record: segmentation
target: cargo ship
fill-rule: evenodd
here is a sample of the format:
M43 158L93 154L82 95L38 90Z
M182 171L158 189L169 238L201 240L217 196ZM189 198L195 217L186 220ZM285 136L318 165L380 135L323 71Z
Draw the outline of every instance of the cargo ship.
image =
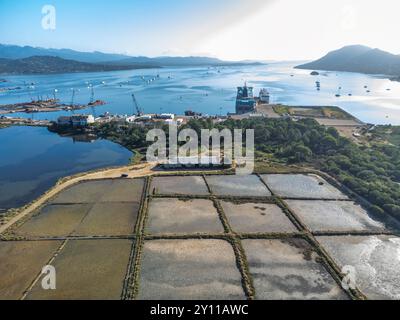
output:
M260 90L259 97L259 101L264 104L269 104L270 102L270 94L268 90L264 88Z
M253 95L253 87L248 87L246 83L245 83L243 87L239 87L237 88L236 109L236 114L243 114L253 112L255 111L256 102Z

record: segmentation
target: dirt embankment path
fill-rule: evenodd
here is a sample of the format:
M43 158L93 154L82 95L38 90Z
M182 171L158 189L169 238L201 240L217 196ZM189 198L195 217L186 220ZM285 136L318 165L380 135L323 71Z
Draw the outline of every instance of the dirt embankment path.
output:
M85 174L68 179L58 184L51 189L35 201L30 205L22 210L14 216L3 225L0 226L0 234L4 232L8 228L12 225L38 208L51 198L64 189L77 183L81 181L87 180L91 180L115 178L119 178L122 174L127 174L129 178L134 178L147 176L156 173L153 170L156 165L155 163L147 163L139 165L132 166L128 166L111 169Z

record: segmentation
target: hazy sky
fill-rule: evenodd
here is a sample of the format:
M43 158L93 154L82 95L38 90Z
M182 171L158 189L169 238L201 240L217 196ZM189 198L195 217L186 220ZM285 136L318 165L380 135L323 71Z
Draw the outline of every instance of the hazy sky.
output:
M317 58L329 51L350 44L362 44L400 54L399 32L400 28L400 0L197 0L28 0L0 0L0 43L60 48L68 48L87 51L101 51L153 56L164 55L206 55L233 60L245 59L278 60L297 60ZM56 8L56 29L52 31L44 30L41 25L42 15L42 7L47 4L52 5Z

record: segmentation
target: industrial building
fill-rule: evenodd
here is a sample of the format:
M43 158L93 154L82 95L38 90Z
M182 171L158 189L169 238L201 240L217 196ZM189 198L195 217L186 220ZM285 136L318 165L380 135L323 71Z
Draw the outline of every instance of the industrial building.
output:
M74 115L70 116L63 116L59 117L57 123L61 126L86 127L84 126L95 123L95 119L93 115Z

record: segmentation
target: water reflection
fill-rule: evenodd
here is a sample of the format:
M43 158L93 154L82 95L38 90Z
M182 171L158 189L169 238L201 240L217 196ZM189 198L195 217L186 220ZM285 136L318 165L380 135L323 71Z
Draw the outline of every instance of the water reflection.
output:
M45 128L17 127L0 129L0 209L22 206L36 198L53 185L59 178L77 173L104 167L123 165L128 163L131 156L131 152L112 142L101 140L95 140L91 137L78 136L74 137L62 137L50 132Z

